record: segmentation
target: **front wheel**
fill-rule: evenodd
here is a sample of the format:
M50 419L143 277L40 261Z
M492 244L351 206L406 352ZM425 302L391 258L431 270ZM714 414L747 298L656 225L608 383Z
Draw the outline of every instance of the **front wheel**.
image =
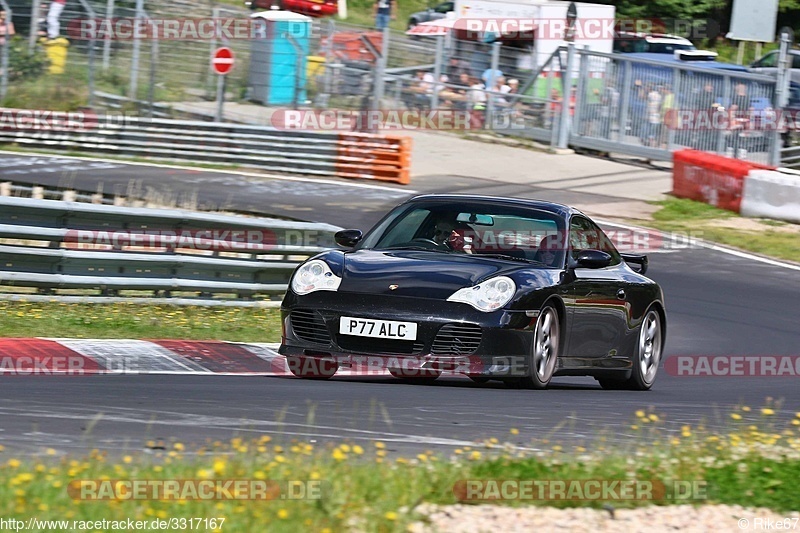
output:
M528 358L528 375L521 379L521 385L529 388L541 390L547 388L555 372L559 355L560 341L560 325L558 313L554 307L546 305L538 317L535 330L533 345Z

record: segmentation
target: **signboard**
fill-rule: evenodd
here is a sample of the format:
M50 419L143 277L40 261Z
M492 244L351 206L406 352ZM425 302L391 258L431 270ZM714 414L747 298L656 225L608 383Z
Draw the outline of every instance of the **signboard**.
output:
M726 37L733 40L763 42L774 42L776 37L776 26L779 0L734 0L733 5L730 30Z
M226 47L221 47L216 50L211 61L212 67L217 74L222 75L226 75L233 69L234 63L234 58L232 50Z

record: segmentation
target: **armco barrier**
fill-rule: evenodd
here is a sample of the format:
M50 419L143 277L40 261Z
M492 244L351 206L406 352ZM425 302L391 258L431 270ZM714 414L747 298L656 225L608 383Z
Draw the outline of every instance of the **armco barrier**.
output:
M741 214L750 217L762 217L800 223L800 176L786 173L764 170L751 170L745 180L741 208Z
M410 138L394 135L286 130L250 125L173 120L157 118L126 117L118 123L105 117L92 115L91 119L60 125L50 123L45 130L38 124L3 118L0 122L0 144L13 143L27 147L86 151L92 153L113 154L173 160L241 165L279 172L346 178L370 179L405 184L410 183L410 165L411 143ZM15 117L31 111L0 108L0 117Z
M673 194L678 197L701 201L720 208L736 212L740 212L744 180L750 171L757 169L775 170L771 167L746 161L728 158L716 154L693 150L683 150L673 153Z

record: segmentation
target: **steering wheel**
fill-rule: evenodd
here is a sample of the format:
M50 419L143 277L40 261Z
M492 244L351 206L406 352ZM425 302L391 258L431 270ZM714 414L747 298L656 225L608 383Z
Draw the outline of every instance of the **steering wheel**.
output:
M421 238L415 238L410 241L411 242L419 243L423 244L430 245L436 248L440 248L441 246L442 245L438 243L433 240L428 238L424 238L420 237Z

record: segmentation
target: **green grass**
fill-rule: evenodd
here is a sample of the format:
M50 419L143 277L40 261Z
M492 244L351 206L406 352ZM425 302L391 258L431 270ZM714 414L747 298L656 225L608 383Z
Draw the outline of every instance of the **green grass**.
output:
M735 420L722 430L713 433L700 426L683 426L678 435L667 435L665 421L652 412L637 411L630 430L636 434L625 446L607 444L602 437L592 444L591 452L578 445L554 445L545 440L530 442L542 452L522 452L509 442L522 440L514 427L504 436L443 453L424 452L412 457L392 449L392 443L365 441L322 444L264 433L190 447L179 442L147 442L150 453L118 451L111 455L94 449L85 456L59 456L55 449L42 449L39 456L18 457L0 446L0 513L4 518L54 520L152 520L156 518L225 518L222 532L275 531L407 531L410 523L423 519L416 511L421 503L445 505L459 503L464 493L453 488L468 480L635 480L667 486L666 496L642 500L487 500L505 506L602 507L605 503L621 508L680 503L703 504L736 504L785 512L800 507L796 484L800 471L800 412L788 425L773 423L774 409L762 409L760 416L741 406L729 415ZM318 486L319 498L291 499L274 495L270 500L222 500L212 501L114 500L90 501L72 498L66 487L81 487L81 480L256 480ZM707 492L687 501L672 494L673 481L695 482ZM313 405L308 405L309 423L313 423Z
M656 203L662 208L653 214L653 220L650 224L656 228L665 231L685 232L694 237L781 259L800 262L800 229L795 225L774 221L762 221L757 229L742 229L727 226L735 226L739 215L704 203L686 199L672 198Z
M251 308L213 308L188 306L121 304L71 304L51 302L40 303L0 301L0 337L33 337L40 336L74 338L180 339L203 340L221 340L243 342L280 342L280 314L277 309Z

